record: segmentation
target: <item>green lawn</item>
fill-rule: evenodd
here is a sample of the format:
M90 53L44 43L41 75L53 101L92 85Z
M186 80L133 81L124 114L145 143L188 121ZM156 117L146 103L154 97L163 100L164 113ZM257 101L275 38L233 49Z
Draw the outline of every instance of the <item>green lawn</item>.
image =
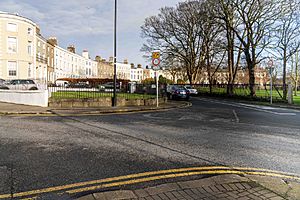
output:
M106 93L88 92L79 92L69 91L65 91L63 92L52 92L51 94L51 98L56 99L72 99L91 98L95 98L112 97L113 95L113 93ZM146 99L155 98L156 96L157 95L139 94L121 93L117 93L117 97L122 97L128 99Z
M294 104L299 105L300 105L300 90L298 93L297 91L297 96L294 96L293 101L294 99Z
M258 98L269 99L270 99L270 90L268 89L256 89L256 95ZM234 94L238 96L248 96L250 95L250 91L249 88L235 88L234 90ZM273 88L272 95L274 101L279 100L283 99L282 98L283 93L282 90L278 90L274 89ZM221 88L213 87L212 89L212 93L214 94L223 95L221 94L226 94L227 88ZM209 87L196 87L199 93L209 93ZM294 104L300 105L300 91L299 91L297 96L294 96Z

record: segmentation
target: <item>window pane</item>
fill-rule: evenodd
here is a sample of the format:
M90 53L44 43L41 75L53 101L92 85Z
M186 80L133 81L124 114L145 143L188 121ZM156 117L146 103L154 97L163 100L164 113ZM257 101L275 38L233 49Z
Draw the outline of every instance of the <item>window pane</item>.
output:
M32 55L32 42L30 41L28 41L28 54L31 55Z
M8 37L8 52L11 53L16 53L17 51L17 38L15 37Z
M17 63L14 61L9 61L8 64L8 75L11 76L16 76L17 74Z
M13 32L17 32L17 25L13 23L8 23L7 26L7 30Z

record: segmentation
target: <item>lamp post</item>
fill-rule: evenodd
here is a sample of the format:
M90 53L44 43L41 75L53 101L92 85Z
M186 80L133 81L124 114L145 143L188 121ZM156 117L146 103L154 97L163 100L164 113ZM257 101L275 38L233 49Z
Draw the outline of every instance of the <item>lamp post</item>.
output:
M114 86L113 97L112 106L115 107L117 103L116 91L117 77L116 61L117 61L116 57L117 52L116 48L117 50L117 43L116 45L117 41L117 0L115 0L115 7L114 12L115 10L114 21L114 79L113 83L114 81Z

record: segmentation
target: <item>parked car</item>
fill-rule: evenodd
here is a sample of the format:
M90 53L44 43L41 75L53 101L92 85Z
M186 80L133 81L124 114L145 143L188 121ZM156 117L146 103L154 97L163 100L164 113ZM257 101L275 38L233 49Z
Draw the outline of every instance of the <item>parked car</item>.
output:
M191 96L193 95L197 95L198 93L197 89L194 88L190 85L186 85L185 88L189 91Z
M71 83L66 86L68 88L90 88L92 87L88 84L84 82L81 82L77 83Z
M98 86L99 90L99 91L104 92L113 92L114 88L114 83L112 82L108 82L104 84ZM116 91L119 92L120 90L120 84L116 84Z
M180 99L189 100L190 94L189 90L187 90L184 86L178 85L170 85L168 86L167 87L167 95L168 99Z
M0 86L3 85L4 85L5 81L4 79L0 79Z
M55 82L55 86L62 87L68 87L69 83L70 85L69 81L61 80L56 80Z
M38 87L34 81L29 79L24 79L26 80L21 79L17 79L15 80L11 80L7 82L3 82L5 83L0 87L0 89L15 90L38 90Z

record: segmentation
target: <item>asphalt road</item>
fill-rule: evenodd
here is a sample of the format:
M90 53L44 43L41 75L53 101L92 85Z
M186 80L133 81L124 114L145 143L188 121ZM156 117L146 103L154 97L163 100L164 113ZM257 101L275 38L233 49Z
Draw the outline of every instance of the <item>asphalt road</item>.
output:
M10 117L4 116L0 117L0 194L13 193L100 179L143 172L184 167L222 165L238 167L251 167L268 169L300 174L300 111L242 104L228 101L200 98L192 98L193 107L159 112L93 116L53 117L24 117L20 116ZM44 194L40 199L59 199L55 194ZM58 197L62 199L68 199L67 195ZM135 187L143 187L142 183Z

